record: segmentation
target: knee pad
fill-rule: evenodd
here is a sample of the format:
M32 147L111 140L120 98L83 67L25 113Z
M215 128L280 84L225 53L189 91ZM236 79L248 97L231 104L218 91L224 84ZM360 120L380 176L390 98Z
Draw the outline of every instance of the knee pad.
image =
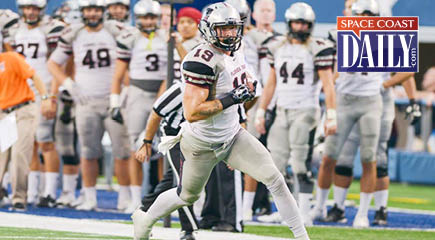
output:
M298 190L302 193L312 193L313 191L314 183L313 181L311 172L306 173L298 174L297 173L297 178L299 183L300 189Z
M372 148L366 147L368 148L361 148L360 150L360 154L361 162L371 162L375 160L375 152Z
M62 156L63 163L66 165L73 165L75 166L79 164L79 159L75 156L69 156L67 155L65 156L66 155Z
M349 177L352 177L353 175L353 169L349 167L345 166L336 166L335 169L335 173L338 175Z
M381 167L377 167L377 178L381 178L389 176L388 175L388 168Z
M200 194L201 193L197 194L190 193L184 190L182 193L182 187L180 183L177 188L177 194L183 202L184 201L187 205L191 205L192 204L199 199L200 195Z

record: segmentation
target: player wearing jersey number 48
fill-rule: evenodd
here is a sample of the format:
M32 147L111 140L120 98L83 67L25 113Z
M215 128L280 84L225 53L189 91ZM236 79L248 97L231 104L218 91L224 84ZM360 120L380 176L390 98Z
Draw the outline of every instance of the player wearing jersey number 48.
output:
M80 150L85 202L76 208L82 210L94 210L97 206L96 191L95 186L98 173L98 158L102 157L102 150L101 141L104 131L108 132L111 139L113 152L115 160L115 171L120 187L126 187L129 181L127 172L129 155L128 146L128 139L126 127L110 118L109 108L110 88L110 82L115 69L116 49L116 38L125 27L121 24L113 20L103 21L104 6L104 0L78 0L83 23L69 25L63 33L58 46L48 62L49 69L55 78L61 83L77 102L76 109L76 123L80 146ZM61 66L66 63L70 56L73 56L75 71L74 80L67 76Z
M268 141L268 146L276 165L282 174L286 174L286 169L289 158L293 171L297 177L300 186L299 205L306 226L313 225L308 213L311 207L310 202L314 185L310 168L311 159L310 152L314 138L315 129L320 119L319 96L322 86L326 96L327 120L325 124L325 131L327 135L334 134L337 126L335 107L335 94L332 77L332 70L334 54L333 44L327 40L310 36L314 25L315 15L311 7L305 3L299 2L291 5L285 14L288 32L287 36L279 36L267 43L267 56L271 65L270 75L264 90L256 116L256 123L257 129L261 134L265 134L265 111L275 93L277 98L277 115L275 121L270 130Z
M182 64L182 72L185 85L183 100L183 109L186 120L177 136L167 141L163 141L159 146L159 150L166 153L170 148L180 141L180 148L185 158L180 185L161 194L147 212L137 209L132 216L134 224L134 239L149 239L152 226L159 219L169 214L180 207L193 204L199 197L209 177L214 166L222 160L232 167L248 174L268 187L274 197L277 207L285 222L291 229L297 239L309 239L308 235L304 226L295 201L287 187L283 177L279 172L266 148L253 136L239 126L238 103L245 102L251 99L255 91L255 77L247 67L243 51L238 51L242 38L243 23L237 10L225 3L216 3L207 7L199 25L201 32L207 43L201 44L186 55ZM238 80L242 80L239 86L232 85Z

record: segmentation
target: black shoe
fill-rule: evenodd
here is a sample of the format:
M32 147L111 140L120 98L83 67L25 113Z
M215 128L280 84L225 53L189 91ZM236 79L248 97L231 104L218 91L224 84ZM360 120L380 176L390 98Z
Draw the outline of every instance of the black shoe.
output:
M210 229L214 226L217 225L217 221L214 221L203 218L199 223L198 226L200 229Z
M51 196L49 195L45 197L41 197L39 203L38 202L37 207L39 207L52 208L56 206L56 202L55 199L51 198Z
M387 221L388 214L386 209L385 207L381 207L378 211L375 212L375 218L373 222L373 225L377 225L384 226L388 224Z
M212 231L225 232L237 232L237 231L234 226L233 226L230 224L223 222L221 223L220 223L212 227Z
M195 235L194 237L193 232L189 231L182 231L180 235L180 240L195 240Z
M347 221L347 220L344 213L344 210L339 209L337 205L338 204L334 204L334 205L329 211L328 209L326 220L325 218L325 222L329 222L346 223Z
M14 211L16 211L23 212L27 210L25 205L24 203L20 203L18 202L14 204L13 205L11 210Z

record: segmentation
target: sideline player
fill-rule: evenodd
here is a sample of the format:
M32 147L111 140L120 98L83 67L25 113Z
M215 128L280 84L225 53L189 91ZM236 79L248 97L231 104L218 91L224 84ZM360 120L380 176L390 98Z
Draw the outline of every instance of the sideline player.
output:
M337 126L336 120L335 99L332 70L334 54L333 44L325 39L311 37L311 32L314 26L315 18L314 10L308 4L299 2L292 4L285 14L288 32L287 36L278 37L268 44L268 56L271 66L270 74L257 113L257 128L261 134L265 134L264 117L266 109L276 91L277 101L277 113L275 121L270 130L270 136L268 140L268 147L279 170L284 176L289 161L299 183L300 191L298 200L304 222L308 226L312 225L311 217L307 214L311 208L310 202L314 184L310 170L311 160L309 153L313 143L315 130L320 120L320 114L319 97L322 86L326 96L327 118L325 125L327 135L334 134Z
M115 160L115 173L121 186L127 186L129 181L127 171L129 154L128 147L128 139L125 126L111 119L109 111L110 82L114 72L116 53L116 43L115 38L124 29L123 25L115 21L103 21L104 5L104 0L80 0L79 5L82 15L83 23L73 24L67 27L60 38L58 46L48 61L49 70L53 75L72 96L76 104L76 113L75 118L80 146L81 165L82 169L85 201L75 208L82 210L93 210L97 208L96 183L98 172L98 164L97 159L102 156L102 150L101 141L104 131L107 130L111 139L113 152ZM62 67L72 54L74 56L75 76L73 80L65 74Z

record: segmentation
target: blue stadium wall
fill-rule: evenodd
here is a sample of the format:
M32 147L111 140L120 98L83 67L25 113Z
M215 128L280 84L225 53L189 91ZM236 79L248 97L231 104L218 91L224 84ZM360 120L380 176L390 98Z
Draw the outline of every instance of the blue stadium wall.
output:
M435 26L435 17L433 17L433 13L435 1L431 0L398 0L393 9L393 14L397 16L420 16L420 25L429 26ZM315 10L317 17L317 22L326 23L335 23L336 17L342 14L343 4L344 0L303 0L303 2L309 3ZM291 0L275 0L277 7L277 21L284 21L284 12L290 5L297 1ZM16 0L0 0L0 8L6 8L16 10ZM65 0L48 0L47 13L51 14L53 10L59 6ZM209 3L220 2L216 0L211 0L207 1L201 0L195 0L191 6L201 9ZM184 5L175 4L176 8L182 7ZM255 0L248 0L251 6ZM131 0L133 5L138 0Z

